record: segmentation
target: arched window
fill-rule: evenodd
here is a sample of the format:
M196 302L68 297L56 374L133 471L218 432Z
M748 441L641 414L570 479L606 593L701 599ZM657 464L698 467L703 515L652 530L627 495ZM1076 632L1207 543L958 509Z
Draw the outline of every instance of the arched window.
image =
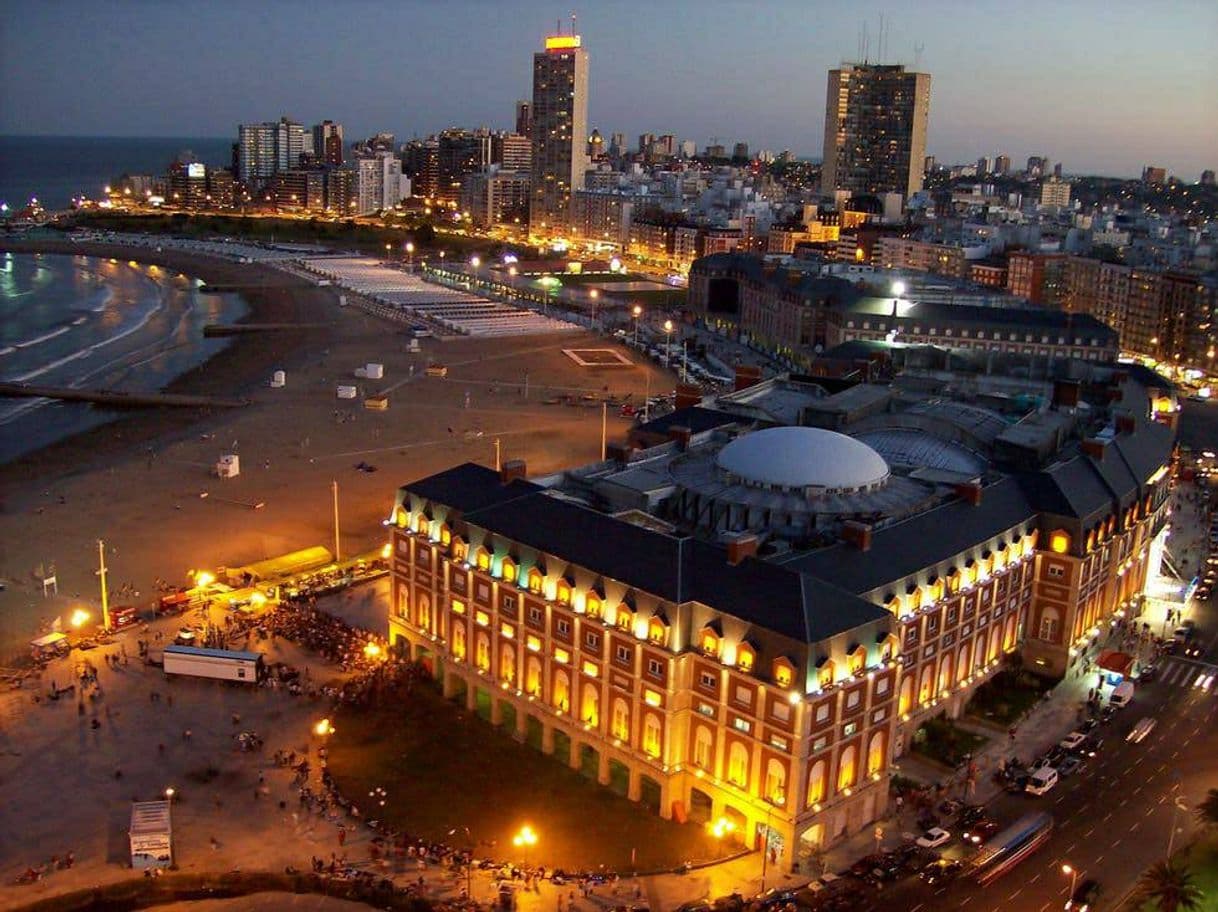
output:
M516 563L509 557L504 557L501 564L501 576L504 581L509 583L513 583L517 580L518 570Z
M1015 616L1011 615L1006 620L1004 632L1003 647L1004 651L1008 652L1014 649L1016 645L1017 622Z
M476 637L475 664L478 670L485 672L489 672L491 663L490 654L490 644L488 635L484 632L479 632Z
M430 525L430 521L421 510L415 517L414 530L416 533L423 534L427 533Z
M476 565L479 570L486 572L490 571L491 563L491 553L484 547L479 547L476 553Z
M628 703L622 698L618 697L614 699L611 723L611 732L613 737L624 742L630 742L630 720Z
M505 644L500 644L500 680L510 685L515 683L516 676L515 651L512 646Z
M886 743L885 732L877 731L872 736L869 743L867 763L867 773L870 777L880 772L885 766Z
M661 754L662 748L662 729L660 721L656 715L649 713L645 716L643 740L643 750L650 756L658 758Z
M535 656L529 655L526 660L525 689L527 694L531 696L537 696L541 694L542 671L542 667L539 659Z
M968 642L961 646L957 656L957 669L956 680L960 681L967 677L969 673L969 662L971 650Z
M751 672L755 664L756 654L753 648L750 644L742 642L737 648L737 656L736 663L738 668L742 671L747 672Z
M527 581L527 587L530 592L537 594L541 593L544 583L544 575L535 567L529 570Z
M424 593L419 593L417 601L417 625L421 628L429 628L430 624L430 599L428 595Z
M784 805L786 800L786 767L776 759L770 758L767 764L765 783L764 796L770 803L780 806Z
M707 771L712 771L713 751L713 737L708 727L699 725L695 730L695 738L693 762L695 766Z
M593 591L589 591L586 596L585 601L585 612L588 617L593 618L600 618L602 614L602 602L599 596Z
M919 704L924 706L928 704L933 698L934 675L933 666L927 666L922 671L919 688Z
M596 727L599 723L599 704L600 694L597 685L586 682L583 686L583 696L581 706L580 720L584 723Z
M1042 612L1038 634L1038 639L1049 642L1057 642L1060 628L1060 613L1055 607L1045 607Z
M839 759L838 780L837 786L839 791L846 788L852 787L855 783L857 775L857 749L852 743L843 750Z
M648 626L648 641L655 645L662 646L667 643L668 633L668 626L660 617L652 617Z
M398 599L397 612L399 617L405 619L409 619L409 589L405 586L401 586L398 591Z
M943 656L940 660L939 664L938 687L937 685L938 694L942 695L949 691L952 684L952 662L950 656Z
M783 657L774 660L772 671L775 683L780 687L785 688L790 686L794 679L794 668L790 661Z
M824 800L825 795L827 767L824 760L817 760L810 769L808 776L807 803L809 807Z
M898 707L898 714L903 715L908 714L912 707L914 683L912 674L906 673L902 675L899 692Z
M565 670L559 669L554 672L552 694L554 707L561 712L565 712L569 709L570 701L570 684L568 675Z
M702 629L700 640L700 649L704 655L715 658L719 657L720 638L712 628L708 627Z
M748 778L748 751L741 742L733 741L729 751L728 781L742 788L747 786Z
M461 624L454 624L452 632L452 644L451 655L458 661L464 661L466 656L466 631L463 623Z

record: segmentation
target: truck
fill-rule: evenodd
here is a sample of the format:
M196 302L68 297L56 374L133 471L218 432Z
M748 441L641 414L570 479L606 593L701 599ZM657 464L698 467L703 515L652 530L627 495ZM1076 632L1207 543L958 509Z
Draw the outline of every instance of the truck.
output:
M1114 689L1110 697L1110 705L1118 708L1122 708L1128 705L1133 699L1135 689L1133 682L1126 680L1117 685Z
M182 675L209 678L219 680L258 684L264 676L263 657L261 653L179 645L166 646L162 655L162 668L167 675Z

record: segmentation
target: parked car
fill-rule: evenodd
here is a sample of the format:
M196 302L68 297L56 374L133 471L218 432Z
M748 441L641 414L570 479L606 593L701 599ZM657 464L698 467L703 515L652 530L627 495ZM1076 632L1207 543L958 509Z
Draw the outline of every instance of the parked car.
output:
M951 833L941 828L937 827L929 830L916 840L916 845L923 848L933 849L943 845L951 840Z
M1059 742L1059 747L1068 751L1076 751L1086 740L1086 734L1079 731L1073 731Z
M1057 770L1052 767L1044 767L1035 771L1026 786L1026 792L1035 797L1041 797L1057 785L1059 777Z
M1157 666L1153 663L1143 666L1138 675L1138 679L1139 683L1147 683L1153 681L1157 676Z
M882 854L870 854L855 862L849 869L849 873L856 877L863 878L885 859Z
M1063 777L1068 777L1085 769L1086 760L1076 755L1067 758L1057 767L1059 774Z

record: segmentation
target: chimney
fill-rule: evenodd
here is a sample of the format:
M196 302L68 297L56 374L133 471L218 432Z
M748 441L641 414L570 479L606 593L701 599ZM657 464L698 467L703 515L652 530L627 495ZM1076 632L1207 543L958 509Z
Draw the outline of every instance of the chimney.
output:
M1079 406L1081 385L1077 380L1058 379L1054 381L1052 403L1054 409L1072 409Z
M735 377L734 390L739 391L755 385L761 381L762 375L762 371L760 367L749 365L737 365L735 369Z
M679 450L684 451L688 449L692 431L688 426L674 425L669 428L669 439L676 442Z
M727 558L730 565L735 566L739 564L746 558L757 554L759 543L757 536L749 534L735 536L727 542Z
M1136 422L1133 416L1129 414L1117 414L1115 425L1117 433L1134 434L1136 429Z
M609 443L606 448L607 458L624 466L628 464L634 449L629 443Z
M675 409L678 410L698 405L702 402L702 390L700 386L696 384L678 384L675 391Z
M858 521L847 521L842 524L841 538L846 542L853 545L860 551L869 551L872 543L872 526Z
M1102 462L1103 460L1106 448L1106 441L1096 438L1089 438L1083 440L1081 444L1081 449L1084 454L1090 456L1098 462Z
M955 486L955 490L956 494L973 506L980 506L982 499L982 486L978 481L960 483Z
M501 483L506 485L517 479L524 480L527 478L526 460L516 459L503 463L500 471Z

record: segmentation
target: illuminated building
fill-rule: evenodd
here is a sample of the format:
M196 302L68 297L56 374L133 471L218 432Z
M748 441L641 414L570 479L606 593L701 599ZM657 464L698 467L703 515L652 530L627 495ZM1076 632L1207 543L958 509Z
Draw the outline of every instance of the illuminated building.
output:
M1011 294L1037 305L1055 309L1061 308L1066 294L1065 274L1068 258L1067 254L1018 251L1010 253L1007 260L1008 272L1007 287Z
M588 59L579 35L552 35L546 38L544 50L535 54L533 60L532 143L532 177L530 215L530 228L537 233L565 231L569 222L571 195L582 188L587 163L585 148L587 139Z
M404 179L402 174L401 161L395 153L382 151L371 155L361 155L356 158L356 213L361 215L395 207L403 196L409 196L409 181ZM407 185L403 194L403 183Z
M465 175L462 182L460 204L463 211L468 213L472 222L480 228L506 224L527 224L529 199L530 176L527 172L500 170L496 165L484 171Z
M305 148L304 127L284 117L280 121L239 125L237 157L239 180L246 184L259 184L278 172L298 167Z
M312 127L314 154L320 163L337 167L343 165L344 155L343 129L342 125L327 120Z
M492 139L490 133L484 130L472 131L454 128L442 131L437 135L438 149L438 183L434 196L442 202L456 204L460 201L462 181L466 175L478 173L487 167L492 161Z
M846 190L856 194L892 191L908 197L922 188L925 162L931 76L925 73L907 72L902 65L844 64L829 72L823 154L822 193L827 195L836 190Z
M1004 655L1020 649L1038 672L1060 677L1125 600L1137 594L1162 550L1173 431L1150 419L1148 389L1111 367L1081 364L1086 382L993 378L995 392L1019 383L1053 397L1053 409L1037 420L951 399L952 377L926 388L926 372L887 384L845 384L832 393L811 378L769 380L651 423L668 440L639 452L617 447L610 460L530 483L522 463L508 463L500 473L468 463L402 486L391 511L391 644L440 679L444 694L605 785L613 783L661 815L703 823L726 817L751 847L764 835L784 867L873 824L886 810L892 765L922 723L944 713L957 716L977 686L993 675ZM777 415L797 415L805 426L759 427ZM1091 408L1077 408L1086 389Z
M1055 178L1050 178L1041 182L1040 205L1046 207L1067 207L1070 202L1072 185L1069 181L1065 181Z

